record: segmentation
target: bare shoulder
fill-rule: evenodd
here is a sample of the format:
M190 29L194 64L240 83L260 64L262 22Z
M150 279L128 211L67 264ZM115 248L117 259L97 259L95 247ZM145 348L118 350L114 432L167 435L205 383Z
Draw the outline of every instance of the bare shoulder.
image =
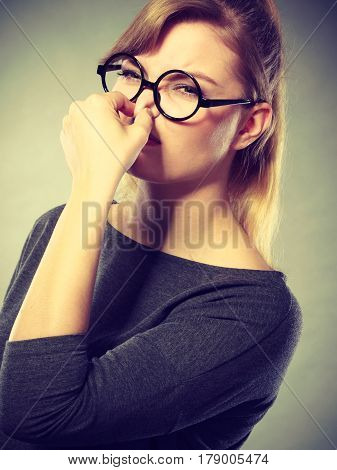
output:
M214 247L214 245L207 244L201 249L172 248L169 243L161 247L162 252L185 259L218 267L243 269L275 271L265 260L254 245L250 241L248 237L240 227L236 232L235 238L233 235L229 237L225 245ZM108 214L108 223L120 232L137 242L146 245L145 241L141 239L139 235L132 225L131 228L128 223L128 209L127 205L123 208L123 204L122 203L112 204Z
M238 267L244 269L261 270L274 271L274 269L270 266L267 263L258 251L257 249L253 249L248 252L243 251L242 253L237 253L235 259L233 267Z
M243 269L258 270L275 271L264 259L256 248L244 248L231 249L227 248L222 249L214 249L209 251L208 256L204 257L205 258L197 261L225 268L232 268Z
M207 264L212 264L216 266L232 268L258 270L275 271L266 261L259 251L251 241L248 236L242 228L241 228L235 232L235 236L230 234L225 245L211 249L206 250Z
M274 271L274 270L266 261L260 252L250 240L248 236L243 231L241 234L241 238L236 247L234 245L225 250L223 258L224 264L230 267L245 269L259 270Z

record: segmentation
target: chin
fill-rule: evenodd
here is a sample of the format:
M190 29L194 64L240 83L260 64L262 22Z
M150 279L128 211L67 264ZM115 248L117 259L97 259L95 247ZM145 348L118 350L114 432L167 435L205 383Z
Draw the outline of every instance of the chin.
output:
M144 158L140 155L132 166L131 166L127 172L130 175L140 179L146 181L153 183L169 183L170 181L174 181L175 178L170 177L167 173L164 172L164 169L161 164L155 165L152 162L151 164Z
M164 175L160 175L156 170L155 168L149 168L149 166L137 165L136 162L128 169L127 174L128 174L142 180L154 183L163 183L167 182L167 178L164 178Z

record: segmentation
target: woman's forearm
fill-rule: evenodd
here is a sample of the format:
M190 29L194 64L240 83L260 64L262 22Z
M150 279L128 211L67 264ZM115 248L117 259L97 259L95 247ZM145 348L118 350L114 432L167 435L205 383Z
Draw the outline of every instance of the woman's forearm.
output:
M9 337L9 341L24 340L52 336L76 334L81 334L88 330L90 310L100 254L109 207L108 200L103 197L94 200L81 191L72 191L70 196L58 220L46 249L19 311ZM119 181L115 181L114 189L116 189Z

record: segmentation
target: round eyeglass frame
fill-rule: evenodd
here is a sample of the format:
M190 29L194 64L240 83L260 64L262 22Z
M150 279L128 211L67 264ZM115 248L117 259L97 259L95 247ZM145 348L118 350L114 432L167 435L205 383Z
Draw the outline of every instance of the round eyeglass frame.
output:
M175 69L169 70L160 75L154 83L146 79L145 80L144 71L139 61L131 54L127 52L118 52L109 57L104 64L97 65L97 74L100 75L102 81L102 85L105 92L109 92L106 83L105 77L108 64L119 56L127 56L136 63L140 70L141 74L141 84L137 94L129 101L134 102L145 88L152 89L154 97L154 101L160 113L168 119L174 121L183 121L188 119L195 115L200 108L207 108L219 106L236 105L244 105L253 106L258 103L265 102L261 97L256 100L242 98L238 99L208 99L204 98L200 85L193 75L180 69ZM158 90L159 83L164 77L173 72L183 73L188 76L194 83L198 92L198 101L195 111L186 117L180 118L174 118L167 114L160 106L160 96Z

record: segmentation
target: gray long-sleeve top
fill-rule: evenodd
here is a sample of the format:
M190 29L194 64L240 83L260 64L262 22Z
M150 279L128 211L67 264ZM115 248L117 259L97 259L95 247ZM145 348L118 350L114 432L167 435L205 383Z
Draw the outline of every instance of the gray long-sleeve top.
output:
M300 306L287 284L287 276L283 272L218 267L185 259L149 248L125 236L107 222L100 256L91 308L89 329L86 333L13 341L8 340L15 319L65 204L61 204L41 215L35 222L26 240L3 301L0 316L0 442L2 449L239 449L274 402L301 334L302 316Z

